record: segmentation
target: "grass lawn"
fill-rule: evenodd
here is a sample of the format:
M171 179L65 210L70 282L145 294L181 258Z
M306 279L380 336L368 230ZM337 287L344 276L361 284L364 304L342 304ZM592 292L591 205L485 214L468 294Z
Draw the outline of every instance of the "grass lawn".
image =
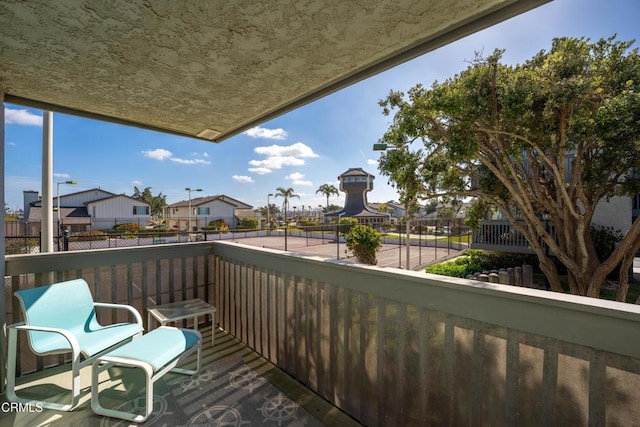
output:
M447 237L440 237L434 240L438 241L447 242L449 241L449 240L454 243L469 243L471 238L472 237L468 234L464 235L455 236Z

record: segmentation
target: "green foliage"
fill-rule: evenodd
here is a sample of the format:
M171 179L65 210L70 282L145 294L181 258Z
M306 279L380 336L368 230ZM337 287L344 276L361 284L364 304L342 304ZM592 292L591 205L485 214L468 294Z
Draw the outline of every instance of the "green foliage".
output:
M377 264L376 253L382 244L382 238L380 234L371 227L363 225L354 225L345 237L347 247L352 251L359 262L373 265Z
M520 65L502 63L503 51L497 50L487 57L478 56L468 68L443 82L435 82L429 89L418 84L406 93L392 91L380 104L385 115L393 115L393 121L379 142L394 148L381 154L379 169L399 191L402 202L419 198L446 201L462 197L473 197L478 201L466 223L475 229L489 207L497 208L507 216L513 228L527 239L540 259L553 289L563 291L557 270L547 258L545 250L548 246L566 268L572 293L596 296L606 277L640 238L640 226L633 227L608 259L597 259L589 234L593 214L599 201L618 195L633 195L640 192L640 180L624 178L640 163L640 90L640 55L631 42L621 42L611 38L592 42L583 38L555 38L549 51L542 51ZM564 229L555 235L549 232L544 218Z
M151 192L151 187L146 187L141 191L134 185L134 192L131 197L149 204L150 208L151 215L158 217L162 216L164 206L166 206L166 196L162 195L162 191L155 197Z
M81 232L83 233L76 234L70 237L71 241L81 242L90 241L96 241L105 240L108 238L108 234L103 231L99 230L90 230L92 231Z
M5 249L7 255L19 254L23 254L30 253L31 249L39 247L40 243L39 238L6 238L5 241L6 248Z
M462 278L480 271L493 270L497 270L501 268L507 268L521 266L526 263L535 267L537 264L536 256L523 254L501 253L489 252L473 250L468 250L462 256L458 257L453 260L437 264L431 265L425 268L425 272L429 273Z
M356 218L346 217L342 217L339 221L339 234L341 235L345 235L350 232L350 231L354 226L358 225L358 221Z
M280 210L277 205L271 203L267 206L260 207L256 209L255 210L255 211L260 213L263 217L267 218L268 217L272 220L276 215L280 213Z
M243 217L237 227L239 229L249 229L253 230L258 228L259 221L258 218L252 217Z
M329 204L327 207L323 208L323 212L326 213L341 211L342 207L334 204Z
M468 275L480 270L471 266L471 261L469 257L461 257L447 262L431 265L425 268L425 273L437 274L452 277L464 278Z
M113 230L120 231L133 232L137 232L141 227L136 223L124 223L122 224L118 224L113 227Z
M622 233L612 227L592 227L591 232L591 236L594 243L594 246L599 258L603 260L608 258L622 239L623 239Z
M218 219L216 220L210 221L208 225L204 227L202 227L203 230L212 231L228 231L229 227L227 223L222 219Z
M326 196L326 208L328 212L329 206L329 196L334 195L338 196L339 194L338 190L334 185L328 184L323 184L316 190L316 194L321 193Z
M591 235L597 255L600 260L605 260L610 256L623 238L622 232L611 227L591 227ZM614 270L607 278L617 280L619 277L619 270Z

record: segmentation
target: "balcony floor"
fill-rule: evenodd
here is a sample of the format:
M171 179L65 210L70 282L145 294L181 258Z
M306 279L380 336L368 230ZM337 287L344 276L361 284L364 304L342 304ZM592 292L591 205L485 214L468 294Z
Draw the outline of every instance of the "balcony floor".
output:
M211 329L205 328L201 331L203 336L203 365L199 374L193 377L173 373L169 373L156 382L154 389L154 411L143 425L166 426L215 425L220 426L320 426L324 425L353 426L361 425L222 330L216 330L215 346L211 347ZM92 412L90 404L90 367L81 371L81 403L71 412L47 410L29 412L23 408L10 408L5 396L1 396L0 425L28 426L104 426L129 425L121 420L96 415ZM50 399L60 394L67 402L70 385L70 374L59 368L52 368L43 373L32 374L20 379L17 394L28 399L46 395ZM110 378L101 378L101 404L106 407L130 407L137 404L137 396L141 396L140 381L121 381L112 369Z

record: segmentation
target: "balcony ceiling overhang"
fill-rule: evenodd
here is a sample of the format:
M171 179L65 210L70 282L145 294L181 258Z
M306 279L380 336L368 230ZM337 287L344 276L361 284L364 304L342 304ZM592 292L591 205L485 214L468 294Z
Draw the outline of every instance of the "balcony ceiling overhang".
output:
M2 0L0 4L0 87L6 102L84 116L218 142L286 112L422 54L542 4L549 0L318 0L237 2L224 0L176 1L171 2L119 0L89 2L40 0L18 1Z

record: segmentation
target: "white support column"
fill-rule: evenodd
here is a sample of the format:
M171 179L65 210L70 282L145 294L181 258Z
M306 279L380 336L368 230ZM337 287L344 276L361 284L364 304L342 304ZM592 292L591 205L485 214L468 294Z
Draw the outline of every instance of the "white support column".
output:
M53 239L53 143L53 117L51 111L43 111L43 118L42 160L42 196L41 249L42 252L54 252Z
M6 292L0 292L0 391L4 392L5 387L6 369L6 333ZM5 203L5 161L4 157L5 149L5 129L4 106L4 89L0 85L0 203L4 209ZM3 259L0 265L0 277L5 277L5 259L6 255L5 234L5 221L3 215L0 221L0 251Z

